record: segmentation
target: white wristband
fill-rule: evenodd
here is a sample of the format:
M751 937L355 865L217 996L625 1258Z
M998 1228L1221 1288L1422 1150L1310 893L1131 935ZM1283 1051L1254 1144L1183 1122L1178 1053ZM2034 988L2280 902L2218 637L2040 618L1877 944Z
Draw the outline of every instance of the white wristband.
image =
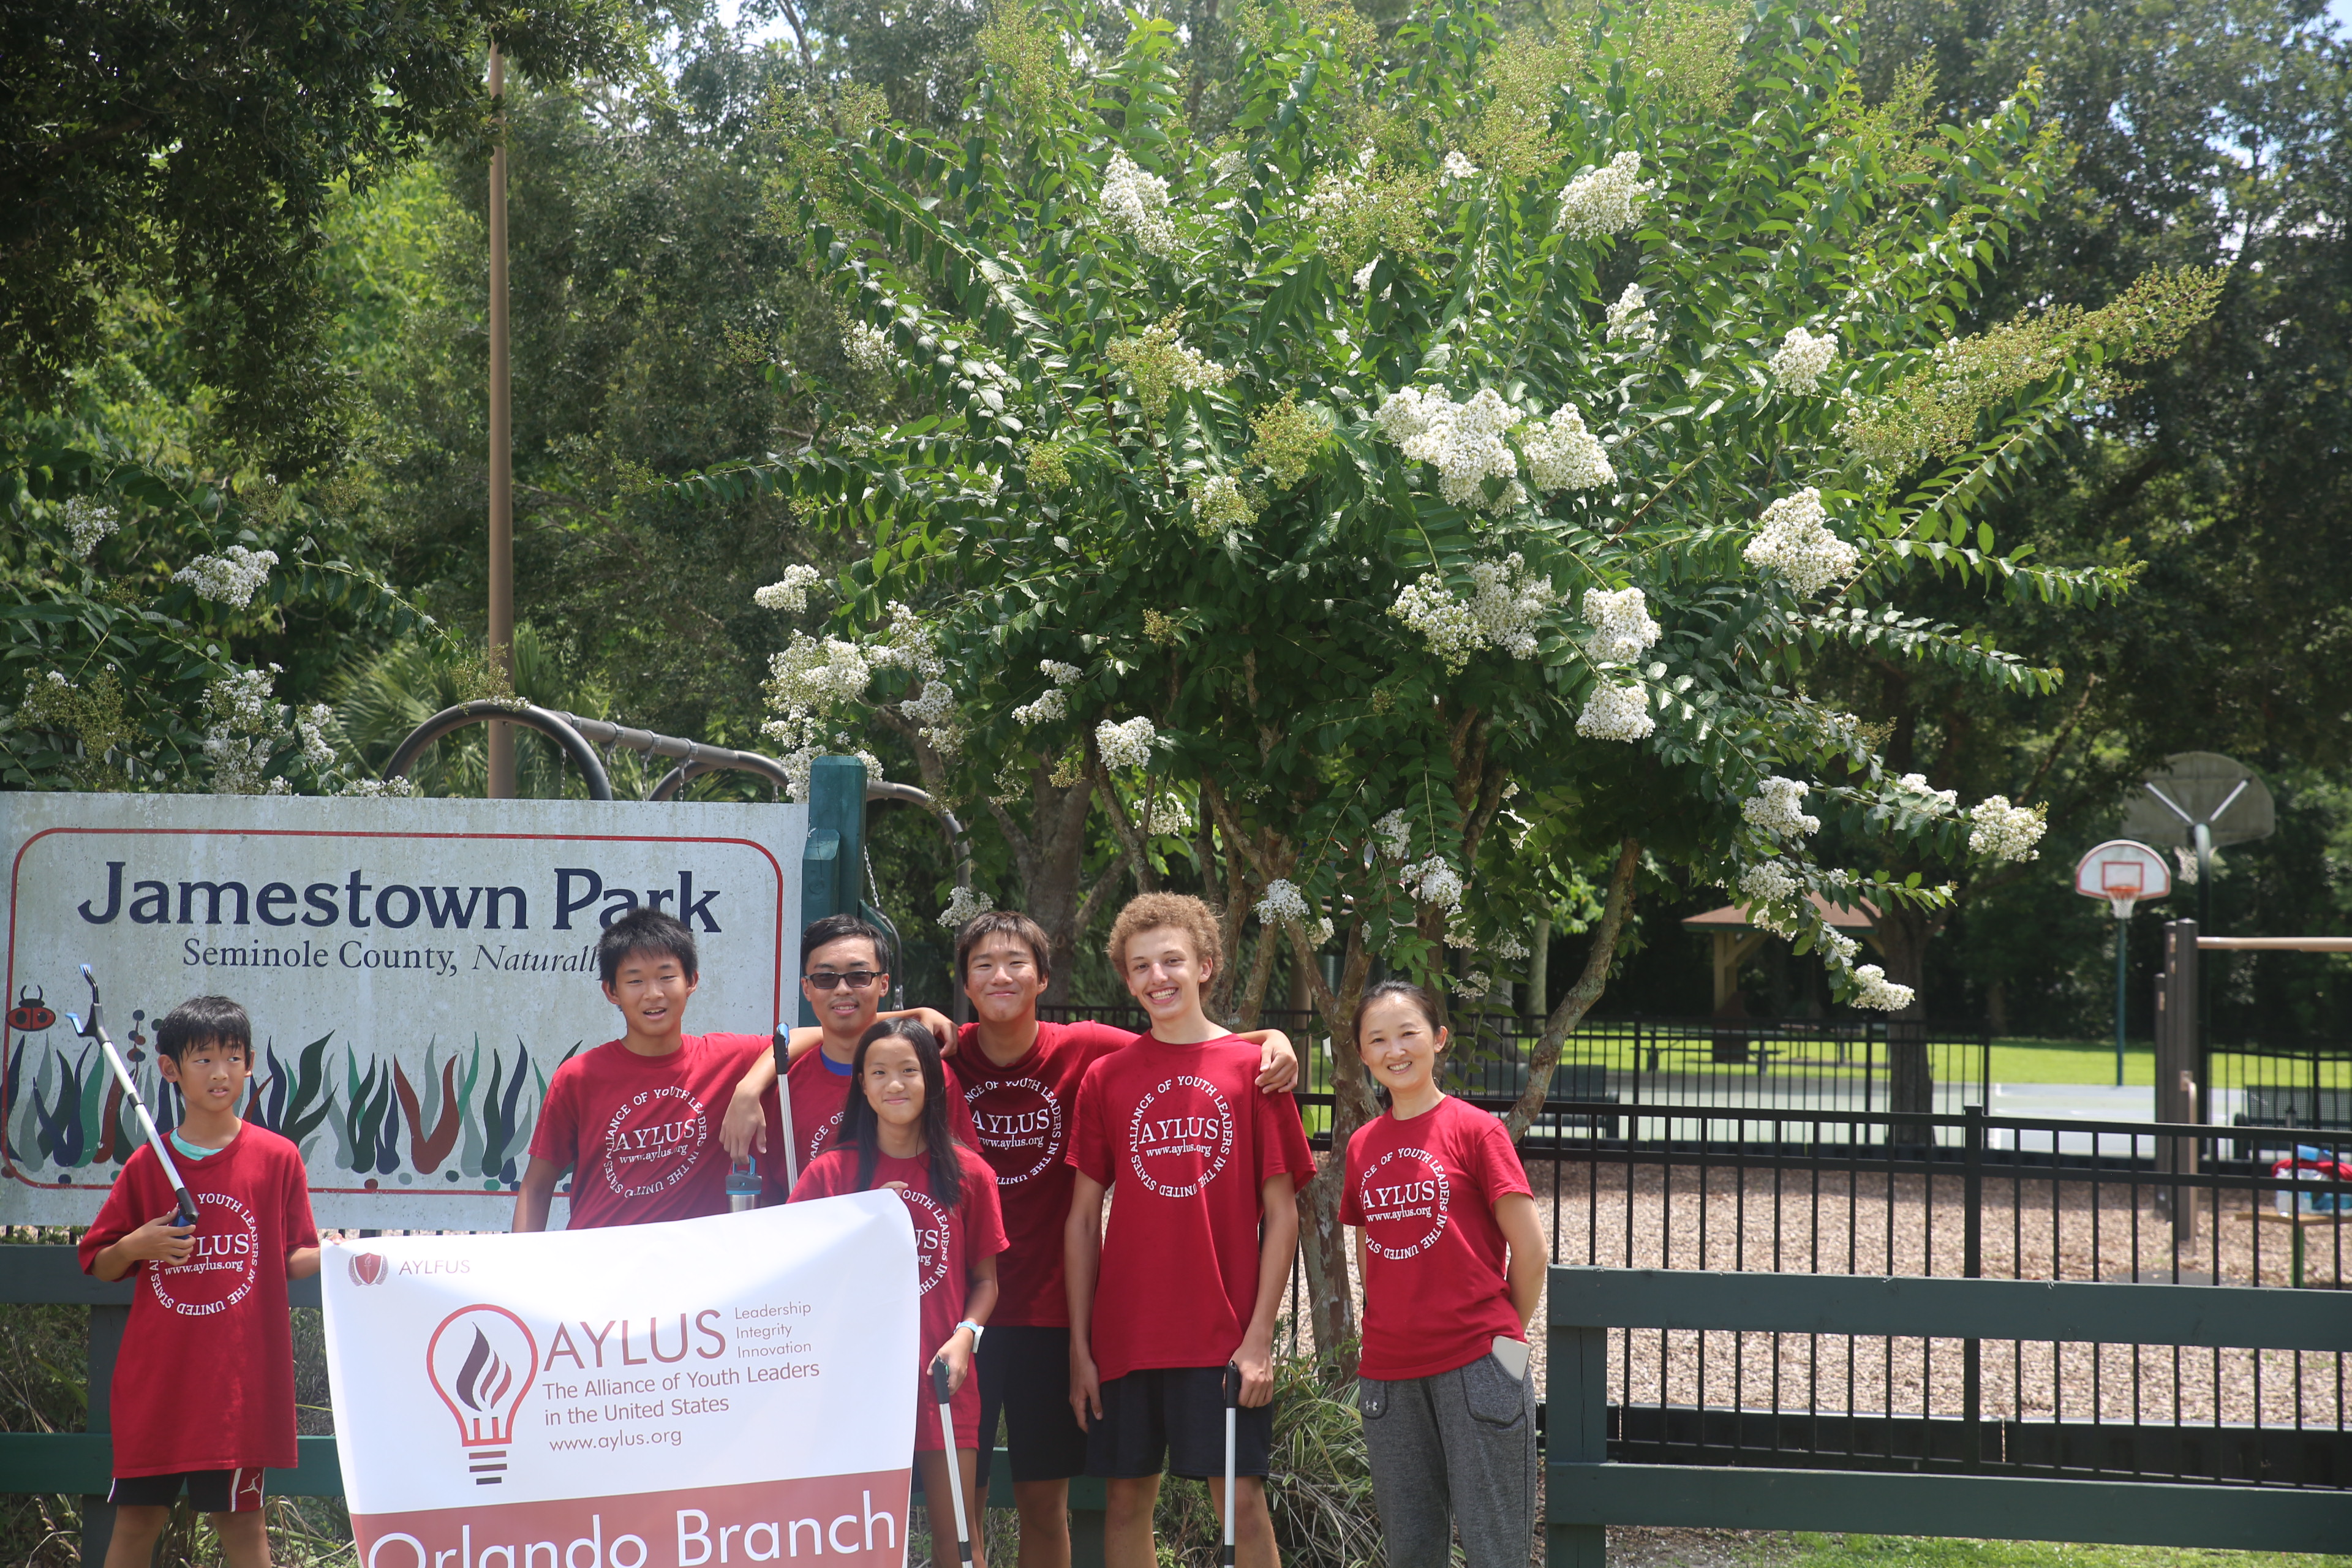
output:
M972 1337L973 1346L976 1352L984 1332L984 1326L968 1319L960 1321L957 1325L958 1330L969 1330Z

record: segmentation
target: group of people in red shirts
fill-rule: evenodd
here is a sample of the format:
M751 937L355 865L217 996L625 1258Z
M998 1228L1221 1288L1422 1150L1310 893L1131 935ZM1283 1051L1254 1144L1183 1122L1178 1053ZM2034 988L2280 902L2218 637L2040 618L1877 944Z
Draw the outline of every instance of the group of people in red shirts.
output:
M1210 1020L1202 1000L1223 947L1216 915L1197 898L1150 892L1120 911L1108 943L1111 960L1150 1020L1146 1033L1037 1017L1051 972L1047 935L1025 915L992 911L959 932L955 963L976 1020L958 1029L933 1011L878 1012L889 984L887 938L854 915L814 921L802 938L802 989L820 1022L787 1035L685 1034L684 1012L700 980L691 933L659 910L625 913L599 939L599 975L625 1033L562 1064L548 1087L516 1197L515 1229L543 1229L564 1179L573 1230L725 1214L730 1165L756 1162L767 1202L799 1202L888 1187L908 1205L917 1238L920 1333L915 1461L938 1520L957 1466L975 1563L985 1568L982 1513L1001 1414L1020 1523L1020 1568L1067 1568L1067 1481L1081 1473L1105 1479L1109 1568L1154 1568L1153 1513L1163 1472L1205 1479L1222 1510L1227 1366L1238 1370L1234 1512L1240 1568L1279 1568L1265 1481L1274 1459L1275 1331L1299 1234L1295 1196L1316 1165L1294 1097L1297 1055L1279 1031L1239 1037ZM1356 1019L1357 1055L1391 1105L1349 1142L1342 1218L1355 1228L1366 1310L1358 1395L1390 1559L1399 1568L1444 1568L1457 1531L1472 1568L1523 1565L1535 1526L1535 1421L1525 1334L1541 1286L1544 1248L1524 1171L1498 1121L1443 1093L1440 1009L1418 986L1389 980L1369 988ZM81 1247L85 1267L108 1279L144 1269L127 1348L170 1330L174 1293L231 1206L250 1234L248 1275L272 1280L233 1308L257 1354L240 1364L286 1368L283 1385L255 1376L246 1423L139 1408L134 1378L115 1381L117 1538L107 1568L137 1568L183 1485L220 1528L232 1568L266 1568L258 1468L295 1460L284 1281L319 1266L299 1154L273 1132L236 1121L251 1060L250 1026L232 1002L200 997L158 1027L166 1075L226 1106L226 1125L198 1120L198 1092L174 1136L213 1149L186 1168L200 1223L173 1224L170 1191L148 1152L133 1156ZM940 1362L952 1391L953 1453L943 1443L925 1373ZM165 1044L184 1013L207 1055ZM208 1197L262 1177L271 1196Z

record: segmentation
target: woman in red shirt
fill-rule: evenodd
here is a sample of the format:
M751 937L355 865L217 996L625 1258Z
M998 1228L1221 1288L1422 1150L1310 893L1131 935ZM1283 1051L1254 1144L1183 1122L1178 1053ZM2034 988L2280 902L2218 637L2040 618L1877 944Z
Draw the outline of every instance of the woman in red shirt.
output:
M1356 1228L1365 1306L1358 1398L1391 1568L1445 1568L1457 1524L1469 1568L1525 1568L1535 1530L1537 1468L1534 1406L1528 1370L1527 1329L1541 1291L1547 1254L1525 1171L1500 1121L1441 1091L1435 1068L1448 1038L1427 992L1393 979L1369 987L1355 1016L1359 1056L1392 1100L1390 1111L1356 1131L1349 1144L1340 1220Z
M974 1568L985 1568L982 1540L985 1499L977 1469L979 1390L970 1374L980 1335L997 1298L996 1258L1007 1246L993 1173L979 1155L957 1143L950 1131L950 1101L939 1043L923 1025L903 1018L876 1024L859 1039L851 1080L862 1091L850 1097L837 1142L807 1166L789 1199L797 1202L889 1187L898 1192L913 1219L920 1302L915 1455L931 1521L935 1568L950 1568L952 1531L940 1515L950 1513L950 1456L945 1451L928 1373L934 1361L946 1363L965 1510Z

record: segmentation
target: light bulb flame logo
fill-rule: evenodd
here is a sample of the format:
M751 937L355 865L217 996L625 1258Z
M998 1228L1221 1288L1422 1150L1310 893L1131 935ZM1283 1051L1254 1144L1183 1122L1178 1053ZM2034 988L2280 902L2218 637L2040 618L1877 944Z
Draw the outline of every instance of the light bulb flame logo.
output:
M478 1485L499 1484L505 1469L506 1448L512 1441L519 1407L528 1394L538 1366L536 1340L520 1317L502 1307L478 1303L455 1310L437 1326L426 1349L427 1375L457 1423L458 1441L468 1452L469 1470Z

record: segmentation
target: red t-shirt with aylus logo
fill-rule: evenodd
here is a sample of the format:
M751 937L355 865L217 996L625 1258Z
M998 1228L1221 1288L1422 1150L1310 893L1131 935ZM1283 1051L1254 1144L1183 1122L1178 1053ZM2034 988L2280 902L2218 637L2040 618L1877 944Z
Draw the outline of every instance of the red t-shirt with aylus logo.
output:
M795 1202L843 1195L897 1184L913 1224L917 1247L917 1281L920 1298L917 1377L916 1452L944 1450L928 1368L964 1315L969 1295L969 1270L975 1260L1003 1254L1006 1245L993 1174L968 1148L956 1150L963 1179L961 1200L952 1209L931 1195L929 1153L905 1160L879 1153L869 1184L858 1185L858 1151L845 1147L826 1151L809 1165L790 1197ZM950 1401L959 1447L977 1447L980 1403L978 1377L969 1374Z
M789 1094L797 1153L795 1166L803 1175L837 1140L845 1119L852 1081L850 1073L826 1059L821 1047L806 1050L791 1063L781 1082L781 1091ZM792 1190L779 1094L772 1093L764 1101L768 1148L763 1186L765 1204L782 1203ZM951 1133L969 1148L976 1142L953 1064L942 1059Z
M1230 1036L1197 1045L1172 1045L1148 1035L1088 1068L1077 1096L1069 1163L1112 1191L1091 1324L1091 1352L1105 1381L1140 1368L1223 1366L1236 1352L1256 1302L1263 1182L1286 1173L1301 1185L1314 1174L1314 1159L1294 1098L1258 1090L1259 1048Z
M1062 1023L1040 1022L1032 1049L1012 1063L999 1067L982 1053L974 1024L961 1030L956 1061L981 1155L995 1173L1009 1247L999 1262L1000 1298L990 1321L994 1324L1063 1327L1069 1322L1064 1264L1064 1235L1076 1172L1066 1161L1069 1128L1079 1086L1092 1063L1138 1039L1133 1032L1094 1022Z
M716 1034L683 1037L679 1050L657 1058L639 1055L616 1039L570 1059L558 1068L539 1114L530 1146L530 1155L572 1168L567 1227L575 1230L697 1217L730 1212L726 1188L728 1161L718 1135L736 1085L770 1043L767 1035Z
M113 1475L122 1477L295 1465L299 1458L286 1268L289 1252L318 1246L301 1155L292 1142L248 1121L226 1146L200 1160L175 1159L196 1208L194 1251L183 1265L140 1262L131 1271L132 1307L111 1385ZM79 1265L88 1272L100 1251L177 1205L173 1188L151 1146L134 1151L79 1246Z
M1524 1326L1510 1301L1506 1265L1507 1244L1493 1210L1500 1196L1531 1193L1524 1167L1499 1118L1448 1096L1425 1114L1402 1121L1387 1113L1358 1130L1349 1141L1339 1218L1365 1232L1367 1264L1360 1374L1379 1380L1405 1380L1456 1370L1489 1353L1496 1336L1525 1341Z

